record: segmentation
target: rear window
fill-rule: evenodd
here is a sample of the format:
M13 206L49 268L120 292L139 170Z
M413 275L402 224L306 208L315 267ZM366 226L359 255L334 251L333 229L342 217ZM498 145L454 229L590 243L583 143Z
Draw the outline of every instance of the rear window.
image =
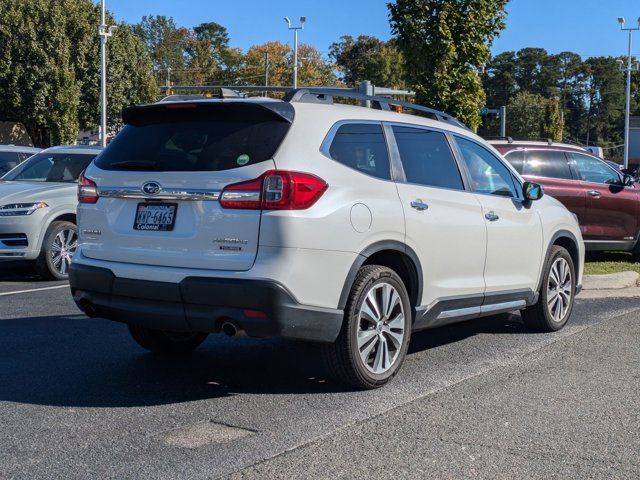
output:
M517 150L513 151L504 154L505 159L512 165L517 172L521 174L523 173L524 157L524 150Z
M95 163L99 168L108 170L171 171L222 171L254 164L271 159L287 133L290 123L261 107L245 106L238 108L219 105L215 107L196 107L189 105L176 105L162 108L148 108L126 125L98 158Z
M349 167L378 178L385 179L390 179L390 168L387 147L381 124L362 124L354 123L339 126L329 150L331 158Z

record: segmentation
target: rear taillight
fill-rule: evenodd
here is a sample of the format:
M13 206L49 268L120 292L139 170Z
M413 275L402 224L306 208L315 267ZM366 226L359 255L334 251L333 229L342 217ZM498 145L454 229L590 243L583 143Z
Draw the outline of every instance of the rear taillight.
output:
M95 204L98 200L97 186L95 182L85 177L84 171L79 175L78 186L78 199L79 203L91 204Z
M319 199L328 187L327 183L319 177L307 173L279 170L269 170L256 179L227 186L223 191L220 198L220 203L223 208L275 210L297 210L309 208Z

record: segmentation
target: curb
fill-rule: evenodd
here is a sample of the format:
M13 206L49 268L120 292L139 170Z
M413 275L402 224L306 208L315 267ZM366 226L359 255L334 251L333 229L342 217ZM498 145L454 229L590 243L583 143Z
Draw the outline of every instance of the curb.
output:
M613 290L631 288L638 286L640 277L639 272L629 271L617 273L600 275L585 275L583 279L583 290Z

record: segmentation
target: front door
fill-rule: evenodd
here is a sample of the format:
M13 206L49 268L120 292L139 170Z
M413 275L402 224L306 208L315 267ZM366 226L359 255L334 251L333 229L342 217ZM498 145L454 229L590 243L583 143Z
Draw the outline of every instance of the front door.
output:
M456 136L456 143L466 167L475 196L482 206L483 214L487 229L487 249L484 276L487 298L496 293L514 292L515 296L526 291L536 291L542 261L543 237L540 219L534 209L526 208L518 180L498 157L479 143L465 137Z

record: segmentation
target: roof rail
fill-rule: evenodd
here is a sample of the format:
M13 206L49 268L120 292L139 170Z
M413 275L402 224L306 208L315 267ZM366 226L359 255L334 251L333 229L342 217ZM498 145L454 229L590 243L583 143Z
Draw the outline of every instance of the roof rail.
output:
M410 102L394 100L388 97L394 94L392 89L380 89L385 96L366 95L349 88L325 87L304 87L298 88L279 86L243 86L225 85L187 86L171 86L171 91L213 91L217 90L221 92L219 98L233 98L229 91L268 92L285 92L283 100L289 102L333 104L335 97L342 98L348 98L358 100L376 109L390 111L392 106L405 108L421 113L430 118L457 126L464 129L469 130L467 126L456 118L444 112ZM406 92L397 92L401 95Z
M284 96L283 100L291 102L321 103L328 104L334 104L334 97L348 98L370 103L373 108L381 110L391 110L391 106L394 106L411 109L417 112L424 113L430 118L447 123L469 130L469 128L453 116L441 111L409 102L393 100L387 97L368 95L350 90L343 89L310 87L304 88L293 89Z
M483 137L484 139L488 141L497 140L504 140L508 142L509 143L513 143L514 139L512 137L508 136L489 136L487 137Z

